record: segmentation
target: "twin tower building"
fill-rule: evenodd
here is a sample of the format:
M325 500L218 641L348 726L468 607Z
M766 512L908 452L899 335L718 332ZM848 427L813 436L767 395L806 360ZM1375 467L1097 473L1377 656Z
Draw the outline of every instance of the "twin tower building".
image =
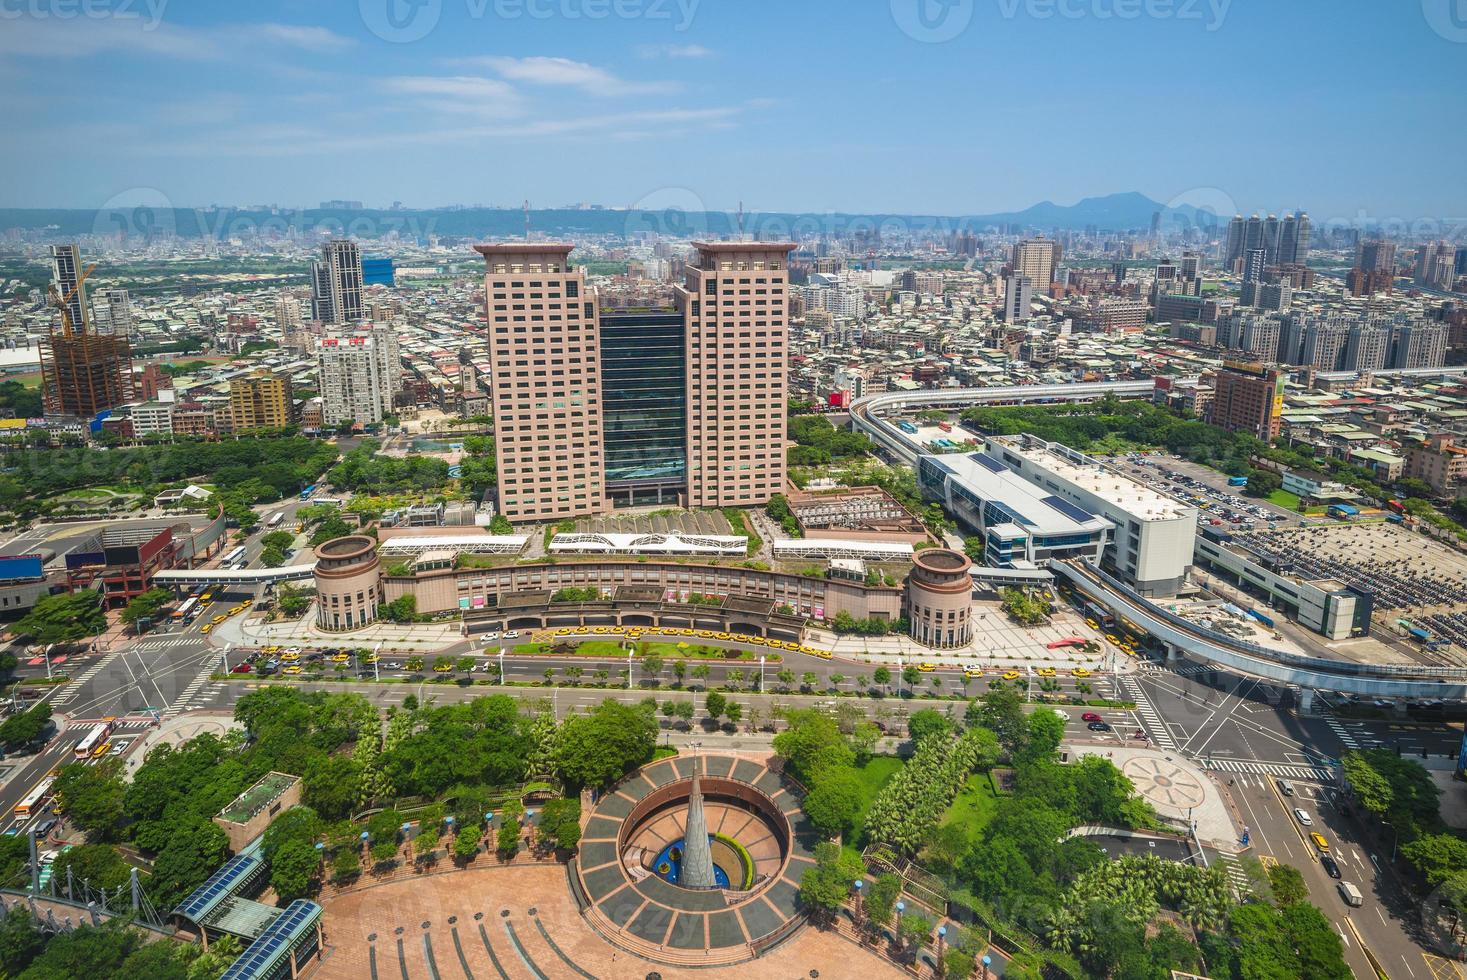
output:
M511 521L551 521L608 511L614 506L666 503L690 507L750 506L764 503L784 487L787 403L787 258L794 244L758 242L692 243L697 254L670 306L602 309L583 272L569 267L570 244L517 242L475 246L486 259L487 338L492 366L491 402L495 421L500 511Z

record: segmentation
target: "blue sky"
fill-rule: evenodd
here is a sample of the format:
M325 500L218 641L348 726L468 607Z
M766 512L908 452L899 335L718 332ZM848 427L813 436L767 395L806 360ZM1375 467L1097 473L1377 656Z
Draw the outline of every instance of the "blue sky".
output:
M1467 0L248 0L0 0L0 123L5 129L0 205L89 207L136 202L310 205L329 197L411 205L592 203L762 210L981 213L1136 189L1160 201L1235 203L1240 209L1306 208L1320 218L1466 216Z

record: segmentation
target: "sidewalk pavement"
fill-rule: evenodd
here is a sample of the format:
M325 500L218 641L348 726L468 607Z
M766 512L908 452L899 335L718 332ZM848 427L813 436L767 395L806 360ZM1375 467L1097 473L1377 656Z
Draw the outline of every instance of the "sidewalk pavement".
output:
M813 628L808 631L807 643L845 658L895 666L899 658L905 666L926 661L943 666L960 667L975 664L1004 668L1021 668L1027 665L1055 667L1061 669L1084 667L1094 672L1128 673L1137 670L1137 661L1111 648L1102 640L1103 649L1093 655L1072 649L1048 650L1041 638L1036 638L1032 645L1003 649L976 642L966 647L948 650L938 650L920 644L906 636L889 634L877 637L838 634L823 629Z
M286 645L373 647L379 644L394 652L428 653L465 642L457 622L405 625L379 623L344 633L321 630L315 625L313 605L299 620L270 623L244 617L232 618L211 633L210 640L229 642L239 646Z

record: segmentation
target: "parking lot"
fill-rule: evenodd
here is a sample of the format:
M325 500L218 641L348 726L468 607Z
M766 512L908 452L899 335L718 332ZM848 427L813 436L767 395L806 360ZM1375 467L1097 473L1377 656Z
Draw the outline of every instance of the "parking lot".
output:
M1300 515L1266 500L1243 496L1240 488L1228 486L1228 475L1202 465L1159 452L1103 458L1119 471L1202 509L1199 523L1228 524L1237 529L1248 529L1250 523L1256 527L1266 527L1271 523L1281 526L1300 523Z

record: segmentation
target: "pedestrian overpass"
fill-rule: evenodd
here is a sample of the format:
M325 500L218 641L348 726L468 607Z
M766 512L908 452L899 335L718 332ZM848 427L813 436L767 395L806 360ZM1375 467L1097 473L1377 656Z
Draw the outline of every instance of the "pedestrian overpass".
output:
M1300 689L1300 710L1310 710L1315 691L1323 690L1379 697L1461 699L1467 696L1467 668L1440 667L1412 664L1373 664L1334 660L1276 650L1225 635L1193 623L1146 599L1087 560L1072 559L1052 562L1049 568L1091 599L1164 643L1169 659L1182 653L1251 677Z
M315 561L309 563L274 568L242 569L212 568L184 569L169 569L154 573L153 582L157 586L181 588L201 585L205 586L224 585L251 587L309 580L313 577Z

